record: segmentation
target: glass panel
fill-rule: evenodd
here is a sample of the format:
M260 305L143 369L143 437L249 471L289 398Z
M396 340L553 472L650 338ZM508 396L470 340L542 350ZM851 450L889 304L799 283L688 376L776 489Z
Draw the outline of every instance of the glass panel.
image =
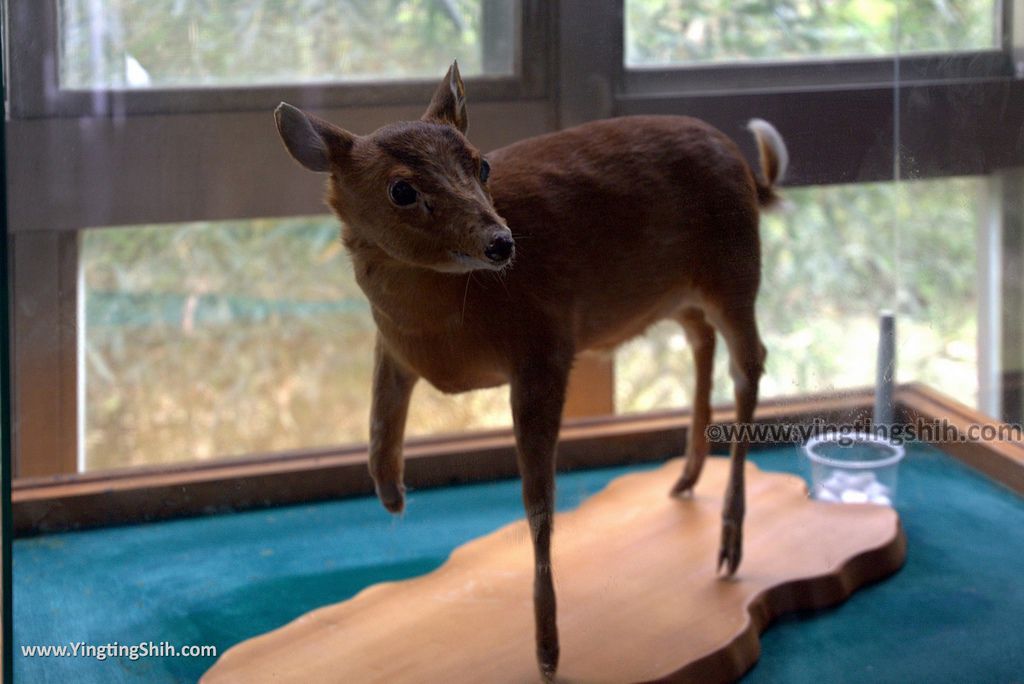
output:
M985 184L981 179L966 178L916 182L783 189L789 210L766 213L762 220L763 277L758 309L762 336L769 351L766 373L759 386L762 398L867 386L874 384L879 310L893 307L893 292L899 292L898 347L897 373L899 381L922 381L972 406L978 403L978 234ZM692 358L679 325L663 323L622 348L616 356L616 406L622 413L691 406L694 382ZM728 373L726 352L719 341L714 380L714 400L722 404L732 402L732 383ZM894 242L893 220L898 224L898 243Z
M2 119L11 281L13 396L16 488L11 522L24 536L13 544L13 665L17 682L201 681L208 669L261 654L258 642L215 664L228 649L376 586L429 574L453 554L471 576L443 602L471 597L492 620L462 621L490 631L497 601L528 596L531 537L524 517L543 524L551 499L566 513L627 472L657 475L648 462L684 452L681 438L665 445L662 420L593 420L564 433L608 435L561 451L556 482L520 481L454 485L512 473L504 436L430 459L407 449L407 507L394 516L369 492L366 465L343 458L346 476L324 479L339 459L280 459L265 469L207 467L223 456L365 441L374 323L338 238L337 219L321 215L323 180L288 161L268 112L140 115L129 109L77 116L73 107L58 117ZM910 439L903 460L853 474L852 463L896 451L873 436L817 451L843 464L812 463L803 450L819 419L854 427L831 410L841 390L874 384L879 310L896 310L898 379L925 386L896 394L896 420L907 418L908 400L981 428L983 417L921 400L924 392L944 393L1009 421L1024 417L1024 122L1021 78L942 78L969 59L928 60L936 81L779 89L761 111L740 111L759 99L710 90L701 96L700 115L732 137L756 168L754 144L736 120L765 115L787 140L792 164L779 192L792 207L766 214L761 230L762 290L757 314L768 355L761 397L790 396L789 430L750 432L749 468L807 474L815 497L892 503L908 535L909 563L841 611L794 621L771 634L777 648L747 679L796 682L848 680L867 663L893 681L1018 681L1021 668L1008 633L1024 609L1018 569L1024 560L1024 505L1012 490L1020 467L1020 432L963 432L970 444ZM43 103L60 67L46 55L64 45L64 87L204 85L218 98L230 85L417 76L440 79L454 50L468 73L505 73L511 68L480 47L501 24L489 10L514 7L503 0L265 0L18 0L3 7L62 10L66 35L24 22L13 32L3 72ZM544 230L512 226L524 241L504 280L509 300L462 298L461 327L467 305L514 322L506 368L538 371L579 323L644 316L644 297L616 291L617 269L666 287L649 312L673 306L674 263L658 274L614 239L601 254L579 246L609 226L659 249L656 230L679 226L663 218L684 204L708 232L698 237L732 249L716 265L753 256L752 244L728 239L729 222L750 214L709 178L724 146L680 136L701 152L692 166L636 119L636 137L609 135L546 148L533 172L516 173L496 155L489 185L500 202L531 202L533 224L569 205L603 212L575 234L562 220ZM796 59L994 46L993 1L953 1L666 0L628 6L655 27L648 51L626 57L637 65L744 59ZM713 457L690 501L665 497L681 468L670 463L655 495L619 511L631 538L616 540L586 502L555 528L556 544L644 543L664 520L704 551L666 556L672 574L689 554L701 579L713 572L721 541L745 558L733 583L680 582L684 601L762 583L780 567L774 531L798 529L772 504L804 497L800 487L747 485L746 524L739 528L739 486L725 487L729 464ZM610 622L621 586L647 587L629 548L625 567L591 562L589 577L554 562L563 644L586 638L590 650L566 650L564 679L599 650L620 652L631 644ZM679 331L666 323L618 354L618 404L623 412L691 406L691 356ZM562 2L562 34L596 37L588 59L565 59L546 85L553 98L578 83L600 113L601 78L615 84L619 65L591 78L621 46L620 21L591 2ZM412 403L409 436L509 424L508 388L443 398L423 383ZM550 131L553 100L491 102L479 117L473 81L467 84L472 139L486 149ZM424 629L401 647L439 652L459 672L475 671L461 656L491 652L441 642L451 611L436 601L402 611ZM508 553L509 595L473 564L483 556L463 544L495 532ZM523 392L523 436L536 447L556 378ZM618 104L636 114L689 113L693 98L632 92ZM309 681L354 681L350 652L302 646L324 675ZM361 107L327 116L360 132L393 121L392 108ZM528 668L535 632L520 622L506 649ZM611 390L600 360L574 395L589 400ZM715 402L732 403L724 345L718 343ZM529 18L545 36L558 34L546 2L529 2ZM569 591L583 587L597 620L574 619ZM578 288L598 288L611 304L583 312ZM802 545L814 567L833 541L819 537ZM131 465L180 463L160 477L137 476ZM324 645L333 626L312 618L299 623ZM616 148L616 159L589 163L588 145ZM641 167L676 184L655 194ZM547 473L544 452L530 448L528 470ZM421 215L445 221L448 206L423 203ZM366 669L404 674L418 671L384 661ZM388 508L397 508L389 472L381 489ZM808 659L806 644L826 632L832 637ZM382 182L362 203L387 202ZM744 187L746 172L735 166L728 186ZM13 17L50 21L47 12L11 12ZM172 655L186 644L203 650L197 658ZM867 391L856 399L862 417L872 409ZM739 355L753 383L753 354ZM715 287L736 286L723 268ZM363 652L395 654L377 643ZM380 167L380 180L404 169Z
M375 326L338 237L337 219L317 216L288 219L159 225L86 230L82 242L84 313L85 425L84 470L198 460L227 455L363 442L367 439L371 372ZM411 436L511 424L506 388L447 397L420 382L410 412L408 432Z
M989 49L997 47L999 0L900 0L741 0L626 0L625 43L625 63L633 67L754 60L790 60L824 57L878 56L896 53Z
M514 71L513 51L506 48L514 43L519 2L486 2L482 0L375 0L368 2L353 0L211 0L61 0L60 38L61 42L60 85L69 89L170 87L436 78L457 57L463 75L509 75Z

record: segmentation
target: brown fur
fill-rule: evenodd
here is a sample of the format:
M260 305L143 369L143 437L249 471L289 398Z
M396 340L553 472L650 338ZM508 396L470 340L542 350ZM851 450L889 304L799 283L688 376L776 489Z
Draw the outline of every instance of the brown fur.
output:
M559 655L549 553L554 496L554 454L569 372L575 355L586 349L611 349L665 317L680 321L693 350L697 371L693 425L685 471L672 493L685 495L695 484L709 446L704 433L710 414L711 365L717 328L729 346L739 422L751 421L764 359L753 312L760 279L759 206L776 200L773 188L785 155L756 130L765 180L759 182L731 139L702 121L683 117L630 117L596 122L519 142L488 154L492 174L487 184L479 181L482 155L464 137L467 122L462 82L454 65L438 88L422 121L392 124L361 138L316 118L279 107L278 124L289 150L310 169L330 171L328 202L343 222L343 239L352 257L358 283L369 299L378 329L371 427L370 468L384 506L397 513L403 506L401 445L410 393L421 376L442 391L457 392L509 383L525 504L533 535L538 659L543 675L553 677ZM723 513L721 564L732 574L740 561L745 443L733 444L731 478ZM511 230L516 254L509 264L490 264L485 255L488 243ZM399 207L389 200L388 189L397 178L409 181L418 191L416 207Z

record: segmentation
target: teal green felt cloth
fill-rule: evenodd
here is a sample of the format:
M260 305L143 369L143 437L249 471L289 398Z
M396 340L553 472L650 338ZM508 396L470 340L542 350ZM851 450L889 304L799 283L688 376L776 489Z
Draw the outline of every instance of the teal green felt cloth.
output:
M213 658L31 658L20 655L22 646L87 642L213 644L222 652L235 643L282 625L316 607L344 600L370 584L420 575L438 567L454 548L522 516L518 480L410 492L406 514L396 519L367 498L22 539L14 543L13 582L15 669L17 682L193 682L213 663ZM838 608L781 619L762 636L762 658L744 679L749 682L1007 682L1024 680L1024 500L932 448L912 444L901 468L897 504L909 542L906 567L890 579L861 590ZM562 474L558 481L559 510L570 510L618 476L643 466ZM797 447L787 446L753 453L753 460L764 469L802 473L804 467Z

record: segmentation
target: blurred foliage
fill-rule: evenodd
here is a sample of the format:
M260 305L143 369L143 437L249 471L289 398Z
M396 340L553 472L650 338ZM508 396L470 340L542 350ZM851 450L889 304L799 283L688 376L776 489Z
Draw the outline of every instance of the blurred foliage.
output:
M761 332L769 353L760 396L767 397L874 384L878 312L883 309L897 310L898 379L923 381L971 405L977 400L977 337L976 237L983 181L976 179L947 179L886 184L868 184L784 190L789 208L765 214L762 220L763 280L757 308ZM678 325L664 323L623 347L616 356L616 405L621 413L690 406L694 382L692 358ZM723 344L718 343L713 400L730 403L732 388Z
M464 75L482 74L484 67L482 49L482 1L476 0L61 0L61 83L70 88L174 86L275 83L392 78L436 78L456 57ZM511 61L500 72L512 73Z
M229 455L361 442L366 440L375 325L340 243L336 218L321 216L287 219L90 229L84 233L81 255L85 286L86 422L86 465L89 470L130 465L194 460ZM409 435L457 431L472 427L511 424L505 388L447 398L423 383L417 388L409 421Z
M779 60L810 57L875 56L907 52L952 51L996 48L997 0L626 0L626 63L633 66L743 60Z

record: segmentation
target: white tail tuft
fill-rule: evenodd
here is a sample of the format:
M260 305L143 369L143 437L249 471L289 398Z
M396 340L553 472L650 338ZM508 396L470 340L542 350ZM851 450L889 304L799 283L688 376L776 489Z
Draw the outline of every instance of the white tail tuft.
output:
M761 157L762 170L767 175L772 175L764 180L772 187L783 180L789 163L789 154L782 137L773 125L762 119L756 118L749 121L747 127L753 134L757 140ZM771 171L771 165L766 163L765 154L768 150L772 153L775 159L773 175Z

